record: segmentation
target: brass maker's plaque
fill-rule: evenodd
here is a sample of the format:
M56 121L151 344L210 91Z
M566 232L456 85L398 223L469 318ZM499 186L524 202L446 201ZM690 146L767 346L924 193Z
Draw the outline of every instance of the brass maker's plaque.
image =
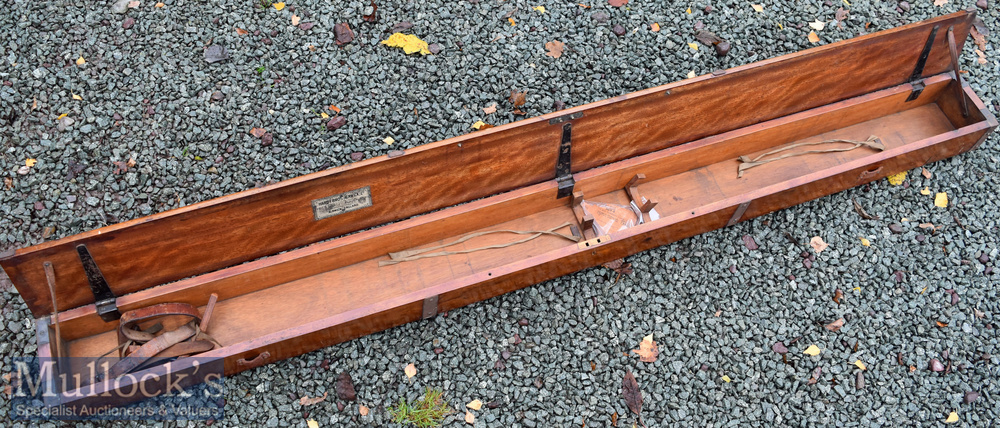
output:
M372 200L370 192L370 186L365 187L334 195L318 199L312 200L312 206L315 220L320 220L364 208L372 206Z

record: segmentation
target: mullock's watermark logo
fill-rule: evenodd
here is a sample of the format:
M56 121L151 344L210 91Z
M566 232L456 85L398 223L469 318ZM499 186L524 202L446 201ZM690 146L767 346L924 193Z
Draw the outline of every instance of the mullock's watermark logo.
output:
M193 357L160 361L143 361L143 369L112 378L108 376L110 363L100 363L92 359L67 357L63 358L15 357L9 361L4 379L8 384L3 388L12 405L10 415L12 420L216 420L222 418L224 405L224 368L222 359Z

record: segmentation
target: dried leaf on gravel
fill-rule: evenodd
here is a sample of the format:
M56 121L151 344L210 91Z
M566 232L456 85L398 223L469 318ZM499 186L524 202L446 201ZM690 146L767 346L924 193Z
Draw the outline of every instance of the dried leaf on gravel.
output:
M856 200L852 199L855 211L859 214L862 218L870 220L878 220L879 218L878 216L874 216L867 213L861 205Z
M479 399L476 399L466 404L468 405L465 405L469 408L477 411L481 409L483 404Z
M815 345L811 345L808 347L802 353L812 356L820 355L821 351L819 347Z
M382 140L385 144L390 145L391 145L396 141L391 137L387 137Z
M763 6L759 4L751 4L752 8L757 12L763 12L764 10Z
M300 22L300 17L296 15L293 14L291 17L291 24L294 26L298 26Z
M714 33L706 30L700 29L695 34L696 39L704 44L709 46L717 44L726 41Z
M369 414L370 410L369 408L363 405L359 405L359 412L361 416L366 416Z
M348 372L343 372L339 375L335 385L335 394L339 399L347 401L356 401L356 393L351 376Z
M854 363L854 365L858 367L861 370L867 370L867 368L865 364L860 360L856 360Z
M35 166L37 163L37 159L32 158L28 158L26 159L25 160L25 165L30 168L31 167Z
M810 239L810 246L814 249L816 253L820 253L826 249L829 245L823 241L822 237L816 236Z
M71 95L72 99L80 101L84 100L83 99L81 96L74 93L71 93Z
M312 419L308 419L310 420L307 420L307 427L310 428L319 428L319 426L318 422Z
M467 411L466 412L465 417L464 419L466 423L470 424L474 424L475 422L475 417L471 412Z
M693 42L688 42L690 43L687 43L690 48L696 51L700 49L699 48L698 44Z
M627 4L629 0L609 0L608 2L610 6L617 7L621 7Z
M922 167L921 170L921 175L926 179L931 179L932 177L932 173L928 170L926 168Z
M839 331L843 326L845 322L846 321L842 318L839 319L826 325L825 328L830 331L835 332Z
M154 7L158 8L162 8L165 7L165 4L161 2L159 2L155 4Z
M843 28L843 23L848 17L849 11L844 9L841 6L835 13L835 18L837 22L838 27Z
M374 23L378 21L377 13L378 9L377 5L375 4L374 0L371 1L372 13L369 15L363 15L362 18L365 21L370 23Z
M553 40L545 44L545 49L547 50L546 55L553 58L557 58L561 57L565 44L557 40Z
M650 25L650 28L652 32L659 32L660 30L661 29L659 24L654 22L654 23Z
M526 102L526 92L512 91L509 97L509 102L516 107L523 106Z
M334 26L335 42L338 45L342 45L347 44L353 41L355 37L353 32L347 23L339 23ZM426 49L426 42L424 45ZM406 53L412 53L407 51ZM406 50L404 47L404 51Z
M322 396L311 398L307 396L301 397L299 402L301 406L308 406L316 404L323 401L328 397L328 393L324 392Z
M899 173L891 175L886 177L889 184L895 186L902 185L905 180L908 172L904 171Z
M943 6L949 2L949 0L934 0L934 5L939 7Z
M497 103L493 103L493 104L487 107L483 108L484 115L485 114L492 114L496 112L497 110Z
M240 28L236 28L235 31L238 35L246 35L250 33L246 30ZM297 25L297 17L293 16L293 25Z
M931 194L931 192L928 187L924 186L926 187L920 191L921 194L926 196Z
M940 192L935 195L934 205L941 208L946 208L948 205L948 195L944 192Z
M632 350L633 353L637 353L640 357L640 361L650 363L654 362L658 359L659 350L657 344L653 339L653 335L651 334L644 337L639 345L639 349Z
M945 421L945 423L954 423L959 421L959 417L957 413L958 412L951 412ZM935 4L939 1L944 1L946 2L948 0L938 0L934 2L936 3Z
M275 9L279 11L284 9L286 5L284 2L275 2L277 3L273 3L272 5L274 8Z
M79 65L84 65L86 62L86 60L81 56L76 60L76 64Z
M817 31L820 31L824 29L826 24L824 22L820 21L817 18L817 20L808 24L809 26Z
M431 54L427 43L414 35L410 35L396 32L387 39L381 42L381 43L390 47L395 47L402 48L406 54L420 53L422 55Z
M472 125L470 126L474 129L478 130L483 126L486 124L482 121L477 121Z
M814 32L816 31L811 31L808 35L808 39L811 43L815 44L819 42L820 40L819 36Z
M841 289L837 288L834 293L833 301L839 305L840 304L840 300L843 296L843 293Z
M407 378L411 378L415 376L417 372L416 368L414 363L410 363L405 367L404 371L407 377Z
M267 131L264 129L255 127L250 130L250 134L258 138L262 137Z
M871 242L867 238L861 237L860 240L861 240L861 244L866 247L870 247L871 246Z
M693 78L697 77L697 75L694 70L691 70L687 75L686 77L690 79Z
M642 423L641 413L643 402L643 397L638 384L633 374L628 370L623 380L623 394L627 407L638 416L639 422L645 427L645 423Z
M544 14L546 12L546 8L543 6L535 6L531 8L533 9L532 10L538 11L540 14Z

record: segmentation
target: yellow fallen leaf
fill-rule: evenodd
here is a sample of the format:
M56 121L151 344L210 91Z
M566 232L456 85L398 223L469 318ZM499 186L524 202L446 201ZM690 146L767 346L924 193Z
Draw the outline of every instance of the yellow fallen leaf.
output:
M944 192L940 192L935 195L934 205L941 208L946 208L948 205L948 195Z
M543 14L544 14L546 10L544 6L536 6L531 9L538 11Z
M396 32L380 43L390 47L398 47L403 49L406 54L421 53L423 56L431 53L426 42L413 35L405 34Z
M919 192L923 195L930 195L931 191L930 192L929 187L926 187Z
M57 120L59 120L69 115L66 113L64 113L60 115L57 118Z
M327 113L323 112L320 113L321 118L325 119L329 118L329 115Z
M155 4L156 9L157 8L162 8L166 5L164 3L160 2L159 2Z
M300 19L301 18L296 15L292 15L291 20L291 24L294 26L298 26Z
M365 416L367 416L369 413L370 409L367 407L363 405L359 405L359 411L360 415Z
M851 3L847 0L842 0L846 5L851 6Z
M25 165L28 167L32 167L36 165L37 161L38 160L31 158L29 158L25 160Z
M475 417L471 412L467 411L466 412L465 417L465 421L469 424L474 424L475 422Z
M312 419L308 419L310 420L307 420L307 424L308 428L319 428L319 426L318 422Z
M405 367L404 371L407 377L407 378L411 378L415 376L417 372L415 365L411 363Z
M808 39L811 43L815 44L819 42L820 40L819 36L814 32L816 31L811 31L808 36Z
M867 368L865 364L860 360L856 360L854 364L860 369L864 371L865 370L867 370Z
M689 78L693 78L697 77L697 75L694 70L693 70L689 72L686 77Z
M480 410L483 404L479 399L475 399L467 404L467 407L472 409L475 410Z
M959 421L959 417L957 413L958 412L951 412L945 421L945 423L954 423Z
M273 3L273 7L277 10L279 11L285 8L285 3L283 2L275 2L277 3Z
M762 5L758 4L751 4L752 8L757 12L763 12L764 9Z
M82 100L82 97L79 95L75 94L71 94L73 99L76 100Z
M655 32L659 32L660 30L660 26L658 23L655 23L651 24L651 31Z
M919 294L924 294L926 292L927 288L926 285Z
M862 245L866 247L870 247L871 244L869 240L865 238L862 237L861 240Z
M887 179L890 185L897 186L902 184L905 180L907 175L906 171L904 171L899 173L888 176Z
M690 48L696 51L699 50L699 46L695 43L693 42L689 42L688 45Z
M395 141L392 137L386 137L386 138L382 140L388 145L392 145Z
M732 381L731 380L727 375L723 375L721 379L726 382L728 383Z
M81 56L76 60L76 64L79 65L84 65L86 62L86 60Z
M508 17L508 20L511 26L516 26L516 22L515 21L512 17Z
M810 345L807 349L803 351L803 353L811 356L815 356L820 354L821 352L820 348L815 345Z
M687 14L691 14L693 13L691 8L689 7L686 11Z
M479 130L485 123L482 121L476 121L471 127L477 130Z

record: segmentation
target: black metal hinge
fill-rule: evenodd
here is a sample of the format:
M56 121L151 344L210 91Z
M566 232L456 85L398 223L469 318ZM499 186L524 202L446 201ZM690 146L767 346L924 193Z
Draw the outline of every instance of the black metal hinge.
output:
M100 269L91 255L85 244L80 244L76 248L93 294L95 298L96 310L98 314L104 321L109 322L117 320L122 316L117 306L116 301L116 297L110 288Z
M575 182L572 175L571 160L571 154L572 148L571 143L572 123L565 123L562 127L563 131L559 147L558 161L556 167L556 179L558 187L558 191L557 198L562 198L570 196L573 192Z

